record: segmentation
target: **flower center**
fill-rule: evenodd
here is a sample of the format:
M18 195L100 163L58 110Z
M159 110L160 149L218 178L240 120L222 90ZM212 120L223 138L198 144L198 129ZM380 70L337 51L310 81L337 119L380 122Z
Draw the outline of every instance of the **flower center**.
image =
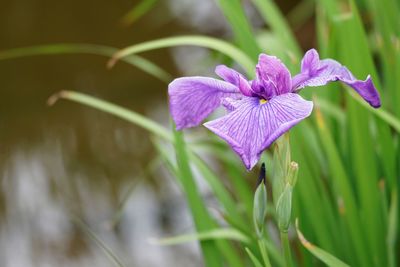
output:
M259 102L260 104L264 104L268 102L267 100L262 98L262 99L259 100Z

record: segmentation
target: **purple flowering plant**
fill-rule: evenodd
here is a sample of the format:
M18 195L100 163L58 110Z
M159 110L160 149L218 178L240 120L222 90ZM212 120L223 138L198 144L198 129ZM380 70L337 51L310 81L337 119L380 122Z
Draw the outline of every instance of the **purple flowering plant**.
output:
M191 127L197 126L220 105L224 106L228 114L220 118L204 123L204 126L225 140L239 156L248 170L252 169L258 161L262 152L266 149L278 138L299 122L306 118L311 114L313 107L312 101L305 100L298 94L301 89L308 86L323 86L330 82L338 80L353 88L358 94L374 108L380 107L380 97L369 75L364 81L356 79L348 69L333 59L320 59L318 53L315 49L308 50L302 59L300 73L292 77L288 69L278 58L264 54L260 55L255 69L257 78L249 81L240 73L224 65L217 66L215 72L222 80L206 77L187 77L177 78L169 84L169 90L170 112L178 130Z

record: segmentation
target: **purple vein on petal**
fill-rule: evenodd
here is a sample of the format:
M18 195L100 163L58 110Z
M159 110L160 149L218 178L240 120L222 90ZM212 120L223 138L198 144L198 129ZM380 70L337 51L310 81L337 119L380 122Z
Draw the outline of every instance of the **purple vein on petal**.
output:
M281 135L302 120L310 115L313 105L311 101L306 101L296 94L288 93L273 98L265 104L260 104L259 98L251 97L246 97L242 99L239 107L224 117L205 123L206 127L225 140L241 158L247 169L251 169L258 161L263 150L267 148Z

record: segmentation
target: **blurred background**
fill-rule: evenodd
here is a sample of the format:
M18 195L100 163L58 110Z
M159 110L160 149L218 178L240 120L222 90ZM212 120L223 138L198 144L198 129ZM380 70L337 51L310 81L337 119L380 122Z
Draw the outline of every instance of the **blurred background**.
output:
M197 245L193 242L182 246L161 247L150 244L147 240L193 231L193 225L181 192L173 179L159 165L147 133L135 126L106 114L71 102L61 101L51 107L46 105L47 98L62 89L83 92L134 110L167 125L169 120L165 83L125 63L119 63L111 70L106 68L107 57L83 54L34 56L0 61L1 90L0 95L0 266L112 266L102 248L104 244L114 251L127 266L201 266L201 259ZM100 44L120 48L133 44L162 37L195 33L230 39L229 27L214 0L159 0L141 16L128 23L124 16L143 1L127 0L110 1L46 0L1 0L0 17L0 51L27 46L61 43L79 43ZM204 48L179 47L172 49L157 50L142 55L155 62L175 77L185 75L210 75L219 58ZM312 13L302 12L304 17L298 18L294 12L305 4L294 1L277 1L292 25L304 49L313 47L315 38ZM256 10L243 0L246 11L254 27L260 31L265 28ZM208 189L203 185L203 195L207 197Z

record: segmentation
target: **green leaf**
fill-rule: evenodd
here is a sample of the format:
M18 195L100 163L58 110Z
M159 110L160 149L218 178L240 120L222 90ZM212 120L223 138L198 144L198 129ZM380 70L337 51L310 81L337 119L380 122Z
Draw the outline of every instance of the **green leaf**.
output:
M245 249L251 260L255 267L263 267L263 265L261 263L257 258L250 250L250 249L246 247Z
M261 51L256 41L255 42L255 37L252 31L251 26L247 19L242 6L241 1L237 0L218 0L220 7L232 28L234 35L238 45L248 56L254 60L257 60L258 56Z
M214 194L222 205L226 214L223 214L231 221L232 226L236 227L245 232L249 232L249 226L241 215L238 211L236 203L223 183L222 183L217 174L215 174L207 164L197 155L191 151L188 151L188 155L191 161L198 169L202 175L202 177L206 180Z
M239 231L233 228L218 228L202 232L187 234L177 236L168 238L157 239L153 239L149 240L150 243L158 245L175 245L189 242L193 241L214 240L221 239L225 239L237 241L244 243L249 243L250 239Z
M119 258L112 249L107 246L96 233L91 230L88 225L75 215L71 214L71 219L75 225L79 227L95 244L99 246L104 253L114 265L114 266L119 267L124 267L126 266Z
M271 267L270 259L269 258L266 243L264 240L258 240L258 244L260 251L265 267Z
M333 189L331 181L333 180L329 174L328 161L322 149L323 145L321 144L317 134L311 126L311 120L303 121L301 126L294 128L291 134L292 152L292 156L301 167L298 175L300 179L293 194L293 215L297 215L304 223L306 232L316 237L321 246L332 251L341 236L333 234L333 229L337 228L338 218L336 211L336 202L331 197ZM310 256L304 258L306 262L311 260ZM325 178L328 173L329 177ZM317 221L319 223L311 223Z
M135 5L121 20L122 23L127 26L132 24L143 16L151 10L159 0L142 0L139 4Z
M229 265L233 267L241 267L242 262L240 258L238 257L237 253L230 245L226 240L215 240L215 243L218 249L224 257ZM171 157L171 153L159 141L161 140L153 140L157 149L163 158L164 158L167 165L171 172L177 180L177 182L181 185L183 192L187 192L185 189L184 180L180 179L179 170ZM195 212L191 209L192 215ZM217 229L216 227L212 229Z
M397 191L395 188L392 193L391 200L391 204L389 212L388 225L388 230L386 239L388 256L389 266L391 267L395 267L396 265L396 238L398 231L398 223L399 207Z
M363 234L362 228L360 228L361 222L359 215L357 204L347 172L333 139L320 110L317 108L315 111L317 123L320 139L328 159L330 178L332 181L333 187L335 194L335 199L341 199L343 206L338 208L343 210L341 215L345 221L351 235L351 243L356 251L355 258L361 261L367 261L367 253L365 237Z
M250 59L247 55L237 48L229 43L216 38L209 37L205 36L193 35L186 35L188 36L183 36L164 38L150 41L133 45L123 49L116 53L110 61L109 60L108 66L110 67L114 66L117 61L130 55L151 50L169 47L184 46L189 46L187 45L204 47L215 50L230 57L243 67L251 78L254 74L254 68L255 62Z
M337 120L339 124L343 127L345 123L346 117L345 111L330 101L329 100L315 97L313 99L314 105L321 109L321 111Z
M366 238L366 248L365 252L371 257L373 266L386 266L387 262L385 257L384 242L382 238L386 230L386 226L382 221L383 215L380 209L380 196L378 188L379 168L374 150L375 142L373 135L369 133L369 128L373 120L372 116L366 116L364 109L347 96L348 131L348 135L351 148L348 152L350 156L351 169L354 174L355 182L355 187L359 202L359 211L360 217L363 222L363 234ZM342 20L336 22L336 26L341 37L339 44L339 60L351 70L356 77L360 77L365 76L370 73L377 87L382 88L373 60L373 56L369 47L367 35L363 26L358 8L353 0L349 0L349 7L351 15ZM387 125L383 124L376 124L382 130L389 131ZM368 177L368 183L365 182L365 177ZM381 95L382 101L386 100ZM390 151L386 153L394 153Z
M153 134L171 142L173 142L173 137L169 131L164 127L156 122L147 118L144 116L114 104L108 102L82 93L71 91L62 91L49 98L48 103L49 105L53 105L57 100L61 98L70 100L87 106L92 107L105 112L116 116L126 120L139 126L147 130Z
M8 50L0 51L0 60L5 60L24 57L30 56L45 55L77 54L89 54L100 55L110 57L118 51L118 49L104 45L68 43L63 43L61 44L55 44L26 47L10 49ZM166 83L172 80L171 75L147 59L133 55L123 59L123 61L140 69L158 79Z
M286 20L275 3L271 0L251 0L256 6L265 22L271 27L273 31L280 39L282 43L287 46L292 55L291 56L296 58L298 62L301 55L301 51L300 47L295 38Z
M400 119L398 118L394 115L390 113L383 108L376 109L371 107L368 103L363 100L357 93L352 90L348 90L349 94L353 97L353 99L364 107L370 112L374 114L385 122L390 126L397 132L400 133Z
M350 266L335 257L324 250L314 245L307 240L305 238L299 229L298 224L298 220L296 220L296 228L298 237L303 246L311 253L316 257L329 266L334 267L350 267Z
M186 147L182 132L174 131L174 144L177 162L177 177L181 184L191 211L196 228L198 232L204 232L216 228L216 223L214 222L205 206L200 194L197 188L190 166L187 154ZM220 251L216 249L216 242L208 240L204 240L200 242L206 266L221 266L220 255Z

